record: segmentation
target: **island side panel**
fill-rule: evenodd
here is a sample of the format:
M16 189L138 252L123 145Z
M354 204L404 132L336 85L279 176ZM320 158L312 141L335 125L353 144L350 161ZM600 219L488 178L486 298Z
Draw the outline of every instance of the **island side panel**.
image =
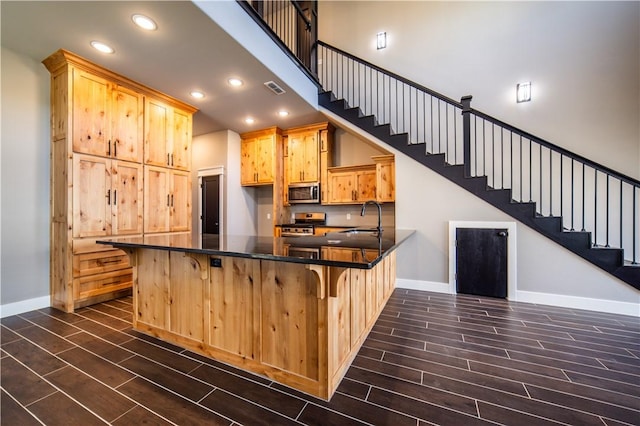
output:
M210 309L209 313L210 329L210 335L208 345L244 358L255 360L259 357L260 329L260 262L252 259L221 257L221 267L210 267Z
M204 255L189 254L180 252L169 252L170 279L168 292L169 314L169 331L190 339L200 342L204 341L204 322L205 284L209 282L208 265L208 257Z
M319 300L316 293L317 289L313 275L301 264L267 261L262 261L261 281L262 285L262 362L289 372L317 381L319 377L319 351L318 332L321 325L319 321Z
M169 275L170 271L169 264L169 252L161 250L138 249L137 258L137 286L134 301L137 307L137 316L135 324L136 327L141 327L143 324L165 330L168 329L169 309Z

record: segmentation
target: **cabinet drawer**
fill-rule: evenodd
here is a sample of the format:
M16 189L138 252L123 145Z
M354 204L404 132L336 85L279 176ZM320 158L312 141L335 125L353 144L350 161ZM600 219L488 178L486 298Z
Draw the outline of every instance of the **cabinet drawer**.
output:
M83 299L103 294L131 288L133 279L132 268L128 268L117 271L76 278L73 280L74 284L74 300Z
M112 249L112 250L88 253L77 254L73 256L73 274L74 278L104 273L124 269L129 267L129 258L122 250Z

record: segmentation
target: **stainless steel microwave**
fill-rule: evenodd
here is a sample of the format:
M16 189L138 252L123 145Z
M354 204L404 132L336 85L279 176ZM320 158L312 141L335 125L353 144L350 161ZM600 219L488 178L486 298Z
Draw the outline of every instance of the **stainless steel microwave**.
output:
M319 183L298 183L296 184L290 184L288 187L288 199L290 204L313 203L320 203L320 198Z

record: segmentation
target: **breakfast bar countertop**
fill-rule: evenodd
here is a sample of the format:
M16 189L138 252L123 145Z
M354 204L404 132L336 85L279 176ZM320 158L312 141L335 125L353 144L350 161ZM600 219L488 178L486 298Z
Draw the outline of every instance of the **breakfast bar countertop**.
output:
M373 267L414 233L414 230L396 229L389 230L384 229L380 238L377 233L367 232L354 233L344 232L333 232L323 236L279 237L204 234L190 233L155 235L146 235L142 237L122 237L98 240L97 243L104 244L123 249L144 248L206 254L213 256L227 256L339 267L362 269L369 269Z

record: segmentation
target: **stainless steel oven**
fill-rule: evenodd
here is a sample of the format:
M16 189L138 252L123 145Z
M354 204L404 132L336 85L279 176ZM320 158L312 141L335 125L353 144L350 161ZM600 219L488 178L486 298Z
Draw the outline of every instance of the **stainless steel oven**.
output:
M291 237L310 236L314 235L316 225L324 225L326 222L326 213L320 212L310 213L303 212L294 214L294 224L281 225L281 236L286 237Z
M298 183L296 184L290 184L288 187L288 200L290 204L313 203L320 203L320 198L319 183Z
M320 258L320 247L298 247L292 245L288 247L288 255L291 257L298 257L306 259L311 259L316 260Z

